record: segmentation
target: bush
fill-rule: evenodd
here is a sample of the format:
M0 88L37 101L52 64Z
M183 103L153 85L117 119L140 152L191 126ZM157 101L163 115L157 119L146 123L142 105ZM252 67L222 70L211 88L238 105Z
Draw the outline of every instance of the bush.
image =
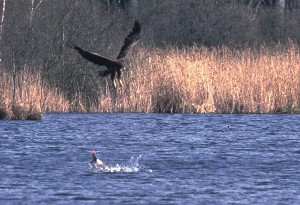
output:
M8 111L3 107L0 107L0 120L2 120L7 119L8 115Z

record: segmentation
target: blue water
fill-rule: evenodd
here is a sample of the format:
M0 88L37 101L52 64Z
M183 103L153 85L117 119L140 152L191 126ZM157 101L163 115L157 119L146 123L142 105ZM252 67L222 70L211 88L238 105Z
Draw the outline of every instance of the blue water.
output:
M0 204L155 204L300 204L300 115L186 115L140 114L45 114L41 122L29 121L0 121ZM126 168L113 173L97 171L90 166L92 149L97 151L98 157L111 168L121 167Z

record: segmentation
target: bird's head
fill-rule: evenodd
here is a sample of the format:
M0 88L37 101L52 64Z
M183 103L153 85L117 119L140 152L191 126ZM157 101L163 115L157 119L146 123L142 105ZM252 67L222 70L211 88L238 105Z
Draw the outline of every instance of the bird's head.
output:
M94 163L97 162L97 158L95 150L93 150L92 153L93 161Z

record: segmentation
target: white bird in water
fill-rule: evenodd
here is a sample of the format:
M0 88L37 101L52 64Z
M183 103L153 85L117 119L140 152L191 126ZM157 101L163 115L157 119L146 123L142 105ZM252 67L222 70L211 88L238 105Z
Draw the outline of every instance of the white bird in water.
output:
M95 167L95 168L100 169L106 169L107 167L101 160L97 158L96 152L94 149L92 152L92 158L93 158L92 162L94 163Z

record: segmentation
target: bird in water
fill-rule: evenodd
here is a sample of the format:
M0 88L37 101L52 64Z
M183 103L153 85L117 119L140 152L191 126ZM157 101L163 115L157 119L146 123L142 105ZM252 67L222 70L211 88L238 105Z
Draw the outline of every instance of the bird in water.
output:
M106 169L107 167L101 160L97 158L96 152L94 149L92 152L92 159L93 157L92 163L94 163L95 167L95 168L100 169Z
M124 68L122 62L126 55L130 50L136 44L140 38L141 34L141 26L139 22L135 20L134 26L131 31L125 39L124 43L115 61L104 57L96 53L94 53L87 51L83 49L71 42L69 42L71 45L73 49L77 50L82 57L91 62L97 65L101 66L105 66L107 69L103 71L98 71L98 74L102 77L106 77L110 75L113 82L114 87L116 88L115 78L117 73L117 78L119 82L119 83L122 87L121 76L121 69Z

